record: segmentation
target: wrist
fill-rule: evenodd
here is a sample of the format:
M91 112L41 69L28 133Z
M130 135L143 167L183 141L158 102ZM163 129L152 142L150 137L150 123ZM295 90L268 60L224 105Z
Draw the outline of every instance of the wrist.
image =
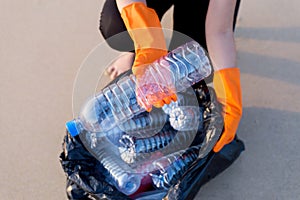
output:
M136 67L140 67L144 65L148 65L152 63L156 60L165 55L168 53L167 50L163 49L147 48L145 49L136 49L136 54L133 66Z
M138 3L142 3L146 5L147 5L146 0L116 0L117 6L120 13L122 12L123 8L124 8L131 5L132 4Z

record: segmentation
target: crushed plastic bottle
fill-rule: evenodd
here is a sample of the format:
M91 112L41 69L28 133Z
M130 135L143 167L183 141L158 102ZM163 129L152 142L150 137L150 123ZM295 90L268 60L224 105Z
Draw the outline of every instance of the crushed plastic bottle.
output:
M175 129L179 131L185 131L194 130L201 126L203 121L203 111L199 105L195 92L191 89L191 91L187 91L187 90L183 93L177 93L177 101L166 104L162 107L163 111L169 115L169 119L171 126Z
M173 129L168 122L163 128L163 129L153 136L145 138L141 138L135 137L125 134L120 139L120 143L123 144L119 146L120 157L127 163L131 163L136 162L137 157L141 154L154 152L157 151L161 151L161 150L169 145L176 135L178 131Z
M135 91L136 85L136 80L134 75L125 76L116 83L112 84L105 88L98 94L91 98L85 105L76 119L71 121L67 122L66 126L71 135L74 136L78 135L83 129L89 132L103 132L111 129L116 125L118 125L145 111L143 107L147 107L151 106L151 101L150 97L159 98L154 96L168 91L164 89L164 85L170 86L170 85L174 86L177 92L184 91L185 89L209 76L211 72L211 67L209 59L204 49L194 40L175 49L165 56L155 61L147 67L147 69L144 74L150 82L145 82L144 86L139 83L141 87L139 91L140 95L144 96L143 103L148 104L142 107L138 104ZM168 71L169 77L165 77L163 73Z
M191 147L186 150L177 152L161 158L154 162L154 164L159 169L151 173L151 175L153 183L157 188L162 189L169 189L173 184L177 182L180 178L187 170L193 162L197 160L200 147L198 146L195 146Z
M160 109L154 109L149 113L150 112L145 112L141 113L126 121L122 123L118 124L118 126L121 130L134 137L144 138L153 136L154 135L159 132L163 128L167 121L168 115L165 113Z
M201 124L202 120L203 122L200 108L195 106L177 106L179 107L174 107L174 108L170 113L170 123L174 129L181 131L194 130L198 128L200 122Z
M94 148L93 155L96 156L106 171L104 172L109 183L110 183L116 187L119 191L127 195L130 195L136 192L139 188L141 184L142 176L142 175L138 173L128 165L114 153L111 153L114 151L114 147L109 143L110 142L103 137L101 142L101 147L99 148Z

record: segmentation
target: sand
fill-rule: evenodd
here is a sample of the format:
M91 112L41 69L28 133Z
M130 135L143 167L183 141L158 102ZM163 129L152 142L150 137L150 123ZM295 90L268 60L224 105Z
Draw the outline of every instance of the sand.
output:
M56 0L48 1L34 0L18 1L1 0L0 5L0 95L0 135L0 158L1 162L0 185L0 199L56 199L66 199L65 190L65 176L60 165L58 157L61 151L61 145L64 134L64 123L73 118L72 107L73 84L81 64L94 47L104 41L98 30L98 22L103 1L91 1L81 2L68 0L60 1ZM221 199L245 199L249 200L264 199L281 199L294 200L300 197L300 156L299 152L300 90L300 55L300 15L298 11L300 1L291 0L284 3L278 0L252 0L242 2L236 30L236 41L238 53L238 63L242 73L241 79L243 90L244 114L237 134L245 141L246 150L238 160L227 170L203 187L198 194L196 199L216 200ZM171 27L171 9L163 21L164 27Z

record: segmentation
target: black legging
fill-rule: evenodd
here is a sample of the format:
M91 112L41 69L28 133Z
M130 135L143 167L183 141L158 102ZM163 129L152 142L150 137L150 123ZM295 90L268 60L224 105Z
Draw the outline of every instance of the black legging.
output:
M206 40L205 33L205 21L209 3L209 0L147 0L147 6L154 9L158 15L159 19L161 19L168 9L174 4L173 21L173 30L177 31L183 34L188 36L192 39L196 41L207 50ZM124 51L134 51L133 43L128 33L118 34L127 31L118 9L115 0L107 0L104 4L103 9L101 13L100 24L99 28L103 36L111 47L117 50ZM178 46L187 41L182 40L182 35L173 34L171 42L169 49L173 49ZM237 0L234 16L233 29L235 29L236 20L240 4L240 0ZM197 23L193 25L189 25L192 23Z

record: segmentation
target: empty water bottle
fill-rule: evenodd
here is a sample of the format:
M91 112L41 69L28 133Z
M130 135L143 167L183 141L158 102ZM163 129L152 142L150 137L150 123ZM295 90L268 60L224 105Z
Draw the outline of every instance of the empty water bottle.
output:
M97 157L104 168L105 170L105 174L108 181L115 186L118 190L127 195L130 195L136 192L139 188L143 177L142 174L138 173L115 154L112 152L115 150L105 138L102 138L101 145L93 149L93 155Z
M137 102L135 91L136 81L134 74L129 76L125 76L116 83L108 86L92 98L86 103L77 119L71 121L66 124L67 128L72 136L79 134L82 129L84 129L90 132L100 132L108 130L115 126L127 120L140 113L146 111ZM200 81L206 77L211 73L211 65L204 49L194 40L175 49L165 56L150 64L145 72L145 76L150 80L159 80L159 82L150 83L159 86L161 84L174 85L177 92L183 91L195 83ZM149 92L155 95L153 87L149 89L150 86L146 84L144 86L139 84L143 92L142 96L147 97ZM163 74L168 71L171 76L166 79ZM143 102L148 106L152 106L146 98ZM162 87L154 87L161 91Z
M172 102L169 104L167 104L162 107L163 111L169 115L169 120L172 127L177 130L182 131L186 131L197 130L201 125L202 127L203 119L203 112L200 106L199 107L199 102L193 89L191 88L182 93L183 92L177 93L177 97L178 97L176 102Z
M97 145L101 145L102 141L103 143L103 138L106 138L109 143L110 141L112 145L118 147L122 145L120 142L121 142L121 138L125 136L127 134L118 127L117 126L112 129L105 132L101 132L87 133L89 134L85 136L87 137L82 137L83 140L87 140L88 141L87 148L91 148L92 149L97 147Z
M162 130L167 121L168 116L160 109L153 109L152 112L144 112L134 116L133 118L129 119L122 123L118 124L119 128L126 133L131 136L141 138L151 137L157 133L161 130Z
M119 84L113 84L104 89L103 91L91 98L86 102L79 115L78 118L75 119L66 123L66 126L69 132L73 136L78 135L83 129L89 132L102 132L107 131L113 128L118 124L120 124L138 114L142 111L136 101L135 92L134 88L135 88L134 76L129 76L117 82ZM118 93L115 92L120 89L123 91Z
M124 134L120 140L122 145L119 147L120 157L127 163L132 163L137 161L146 160L146 155L143 154L145 153L149 153L157 151L162 151L163 148L170 144L170 143L173 139L177 133L177 131L171 127L169 123L167 123L163 128L163 129L153 136L145 138L139 138Z
M198 146L202 144L204 140L205 134L201 131L178 131L170 127L170 124L168 129L166 126L166 129L151 137L147 138L137 138L124 134L121 140L123 146L119 147L119 152L121 159L135 167L140 164L146 162L150 161L150 160L155 161L155 159L153 160L153 155L157 160L156 153L159 153L160 157L168 155L182 150L182 149L186 149L193 146ZM152 170L149 169L144 169L144 172L148 172Z
M167 189L175 183L176 183L178 179L182 176L194 161L197 160L198 156L198 152L200 148L200 146L194 146L184 151L180 151L169 155L162 158L154 162L154 165L157 166L158 170L156 170L150 174L152 178L153 184L158 188L162 189Z
M166 114L170 115L170 114L175 107L182 106L199 106L199 104L195 93L193 89L188 89L183 92L178 92L177 95L177 101L173 102L172 102L169 104L165 104L162 108L162 109Z
M197 42L191 42L179 47L171 52L167 55L160 58L149 65L145 67L144 72L139 79L139 88L138 92L139 98L139 102L142 102L143 106L147 108L151 108L150 104L154 104L159 101L166 97L171 96L175 91L179 92L184 90L192 85L208 76L210 73L211 68L209 60L204 51Z
M169 144L175 136L177 132L177 131L173 129L170 125L166 125L160 132L153 136L148 138L134 138L134 146L133 144L136 153L147 153L155 151L163 148Z
M203 122L201 109L197 106L176 106L178 107L174 107L170 113L170 123L174 129L182 131L193 130L197 130L199 126L199 124Z

